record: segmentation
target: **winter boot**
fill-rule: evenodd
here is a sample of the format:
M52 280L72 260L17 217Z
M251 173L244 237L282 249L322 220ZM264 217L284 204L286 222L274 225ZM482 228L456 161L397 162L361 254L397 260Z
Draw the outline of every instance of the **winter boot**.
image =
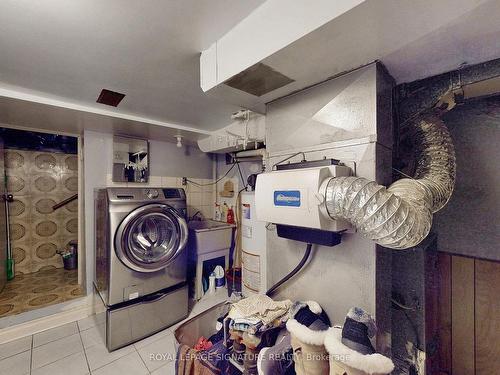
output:
M300 323L296 319L292 319L287 322L287 329L291 335L291 343L293 350L293 356L295 364L295 371L297 375L324 375L329 373L329 368L328 355L324 345L324 341L325 335L328 330L314 330Z
M370 314L359 308L352 308L347 314L343 328L335 327L329 330L325 337L325 346L329 354L330 364L330 375L379 375L388 374L392 372L394 368L393 362L388 358L375 352L372 342L376 334L376 326L374 321Z

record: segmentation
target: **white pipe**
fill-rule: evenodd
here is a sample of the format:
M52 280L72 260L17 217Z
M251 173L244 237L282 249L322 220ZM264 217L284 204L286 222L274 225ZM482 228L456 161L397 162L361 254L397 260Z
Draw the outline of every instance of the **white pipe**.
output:
M252 157L256 156L265 157L266 155L266 149L264 148L260 148L262 149L253 150L241 151L236 153L235 155L237 158L248 157Z

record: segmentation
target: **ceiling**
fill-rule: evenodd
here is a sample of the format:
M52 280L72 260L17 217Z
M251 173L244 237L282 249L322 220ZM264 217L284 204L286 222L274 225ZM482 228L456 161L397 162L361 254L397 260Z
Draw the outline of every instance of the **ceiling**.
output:
M380 58L398 83L409 82L457 69L464 65L471 65L495 59L500 57L500 2L496 0L477 0L470 3L475 5L472 10L434 30L428 32L409 43L396 49Z
M199 56L201 52L260 5L265 0L150 0L146 1L124 0L45 0L40 2L25 0L2 0L0 6L0 88L5 87L20 93L27 90L62 102L82 106L91 111L130 115L135 121L163 125L183 125L193 129L214 130L230 123L230 114L240 108L203 93L199 83ZM126 96L117 109L95 103L102 88L123 92Z
M265 0L150 0L144 1L122 0L45 0L41 2L26 0L1 0L0 5L0 123L81 134L83 128L173 141L176 133L193 142L231 123L230 115L242 105L253 108L241 98L242 92L231 88L226 96L203 92L200 87L199 66L200 52L231 32L243 20L247 23L259 16L264 7L253 13ZM500 8L498 0L445 0L435 3L428 0L418 2L404 1L396 8L392 0L365 0L351 10L282 48L262 61L297 81L260 98L262 104L332 76L378 59L384 63L397 82L406 82L455 69L464 64L472 64L500 57ZM116 109L95 102L102 88L125 93L126 97ZM275 28L291 9L277 6L276 15L266 14L271 28ZM252 52L241 38L234 38L235 44L230 50L237 55ZM264 28L251 27L260 31L260 38L247 30L242 37L257 38L257 45L265 45L267 32ZM255 19L257 26L263 19ZM304 16L299 14L297 24Z
M312 31L308 29L303 36L291 42L285 38L288 34L276 32L275 38L264 38L265 31L286 29L288 24L301 25L300 20L306 19L305 10L301 13L288 8L270 7L275 2L267 2L217 41L215 55L217 70L216 80L212 80L205 88L210 93L233 103L258 111L264 112L267 103L338 75L377 60L382 61L397 83L409 82L500 57L500 2L496 0L443 0L435 2L430 0L408 1L380 0L366 0L361 2L353 1L353 7L323 24ZM295 81L259 96L227 86L227 75L242 73L252 75L256 63L264 64ZM258 29L261 37L257 40L248 38L249 30ZM320 10L307 8L314 18ZM209 50L206 54L207 67L211 64ZM323 13L336 8L327 4ZM270 14L262 15L264 9Z

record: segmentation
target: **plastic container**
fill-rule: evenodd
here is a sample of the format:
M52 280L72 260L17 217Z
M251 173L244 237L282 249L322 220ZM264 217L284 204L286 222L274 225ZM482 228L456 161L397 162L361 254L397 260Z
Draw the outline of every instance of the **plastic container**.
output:
M216 266L214 270L215 278L215 282L216 288L220 288L224 286L225 284L225 275L224 270L222 266L218 265L219 266Z
M212 272L209 277L209 283L208 290L208 294L213 294L215 293L216 285L216 277L214 272Z
M56 252L61 255L63 261L64 269L68 270L72 270L77 268L78 264L78 257L77 259L78 251L78 246L76 241L70 241L67 246L65 250L60 251Z
M64 266L64 269L69 270L77 269L78 262L77 259L77 254L75 253L65 257L64 256L62 257Z

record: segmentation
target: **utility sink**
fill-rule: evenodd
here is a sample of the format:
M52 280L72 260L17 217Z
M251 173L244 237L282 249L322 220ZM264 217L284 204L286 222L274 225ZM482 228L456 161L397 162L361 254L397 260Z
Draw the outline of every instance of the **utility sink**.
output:
M188 223L189 233L189 247L191 251L196 254L201 254L230 248L232 236L232 232L235 225L211 220L203 220L201 221L192 221Z

